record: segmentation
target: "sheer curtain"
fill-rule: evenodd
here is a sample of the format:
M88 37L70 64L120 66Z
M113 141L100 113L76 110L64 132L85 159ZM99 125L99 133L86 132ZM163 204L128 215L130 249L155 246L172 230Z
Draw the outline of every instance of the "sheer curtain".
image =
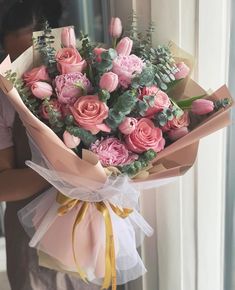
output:
M143 192L141 201L142 213L155 230L154 236L146 240L141 250L148 272L143 278L142 282L134 287L130 285L128 289L149 290L203 290L208 289L223 290L224 277L224 230L225 208L226 130L222 130L201 140L197 163L188 173L173 184L154 190ZM195 63L194 78L206 89L216 89L227 81L229 46L230 8L230 0L151 0L145 1L137 0L113 1L115 14L125 21L133 8L139 17L140 29L144 29L150 21L154 21L156 29L154 36L155 44L172 40L195 57Z

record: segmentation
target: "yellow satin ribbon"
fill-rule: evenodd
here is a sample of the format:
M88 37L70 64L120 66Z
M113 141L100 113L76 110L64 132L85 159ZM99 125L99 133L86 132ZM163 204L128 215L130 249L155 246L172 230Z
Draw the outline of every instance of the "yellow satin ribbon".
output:
M112 284L112 290L116 290L117 285L116 266L116 262L115 247L113 231L111 216L109 210L108 205L116 215L123 219L129 216L133 211L133 210L125 208L120 208L110 203L106 204L105 202L98 202L94 203L97 209L102 215L105 221L106 237L105 262L105 275L103 283L101 290L108 289ZM88 282L86 273L82 269L79 265L76 257L75 242L75 236L76 228L79 224L85 217L90 204L89 202L85 202L67 197L58 192L56 201L61 205L58 211L58 215L62 216L66 214L72 210L76 206L81 205L73 226L72 235L73 251L73 255L74 259L77 269L78 273L83 281Z

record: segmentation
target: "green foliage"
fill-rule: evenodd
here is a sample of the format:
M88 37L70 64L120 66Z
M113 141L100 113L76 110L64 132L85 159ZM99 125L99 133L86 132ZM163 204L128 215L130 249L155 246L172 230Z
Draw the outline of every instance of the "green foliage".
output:
M230 98L226 98L224 99L218 100L214 102L215 110L216 111L220 110L221 108L225 108L229 106L232 103Z
M39 111L40 101L32 95L31 91L24 83L22 79L17 78L17 74L15 73L10 70L8 71L7 71L5 75L7 79L11 82L18 92L20 96L24 103L27 107L35 116L39 117Z
M131 164L120 167L121 172L128 175L130 177L134 176L140 172L142 170L147 167L154 158L156 158L157 154L154 150L150 149L140 155L138 160L131 163Z
M54 42L54 37L51 33L52 31L50 27L48 22L46 21L44 25L43 34L43 35L38 37L35 41L35 46L36 50L38 50L42 58L42 60L45 66L47 66L49 75L53 78L54 77L58 74L57 69L55 54L56 53L55 49L52 45Z
M137 24L138 19L135 13L133 12L130 18L130 30L125 34L133 40L133 48L132 52L139 57L143 59L147 62L151 63L154 68L155 74L154 78L154 82L161 90L166 91L171 87L171 83L175 81L174 73L178 71L172 54L170 50L169 46L163 46L159 45L157 48L153 48L152 41L152 34L154 31L154 26L151 22L145 34L141 33L138 33ZM136 82L133 83L136 85Z
M66 127L66 129L70 134L74 136L79 137L84 144L84 145L88 147L98 139L88 131L84 129L78 127L74 125L70 125Z
M44 106L48 114L49 119L48 119L50 126L54 132L58 134L63 132L64 130L64 123L62 119L62 116L60 111L54 109L53 105L50 103L49 99L45 99L43 102L43 106Z
M81 49L79 49L79 52L83 59L89 60L92 59L93 55L93 50L96 46L93 44L91 42L88 35L82 33L84 32L80 31L80 38L79 36L81 43Z
M110 100L110 93L106 90L99 90L98 95L100 100L106 103L109 98Z
M111 108L109 112L109 116L106 120L106 124L114 130L118 127L125 117L126 116L131 113L131 112L134 108L138 99L137 98L137 90L133 89L131 90L126 91L121 95L119 96L114 104L112 110Z

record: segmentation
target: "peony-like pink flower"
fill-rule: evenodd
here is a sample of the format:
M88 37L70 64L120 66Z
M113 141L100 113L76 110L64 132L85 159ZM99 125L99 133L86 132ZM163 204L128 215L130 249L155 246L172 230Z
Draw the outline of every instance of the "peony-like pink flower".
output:
M111 93L112 92L117 88L118 84L118 77L115 73L111 72L107 72L102 75L99 84L100 88L106 90Z
M59 101L55 99L51 99L49 102L49 103L53 110L58 112L62 114L62 105L58 102ZM49 119L48 111L48 107L43 104L42 104L40 108L40 113L41 117L47 120Z
M181 63L177 63L176 65L178 69L178 70L174 75L174 76L176 80L185 78L186 77L187 77L190 71L190 68L183 62L179 62Z
M107 50L103 48L95 47L93 51L96 57L96 61L100 63L102 61L101 54Z
M66 74L74 72L82 72L86 67L86 61L82 59L82 58L77 49L73 48L62 48L57 52L56 57L57 65L58 69L61 74Z
M81 96L83 93L87 93L91 92L92 88L90 82L86 76L79 72L74 72L76 73L71 73L57 76L55 79L56 92L59 102L66 104L71 104L75 102L77 98Z
M165 141L162 134L162 130L159 128L155 127L153 123L150 119L146 118L141 118L138 122L135 129L131 134L126 136L125 139L127 146L127 148L133 152L137 153L141 153L146 151L150 149L152 149L156 152L158 152L164 149Z
M62 45L66 48L76 48L76 38L75 34L74 29L73 27L65 27L62 29L61 36L61 41Z
M137 119L129 117L126 117L123 121L119 126L120 127L118 127L121 133L125 135L128 135L132 133L135 129L138 121L137 120Z
M119 38L121 36L122 32L122 24L120 18L116 17L117 18L112 17L114 18L111 18L111 21L109 27L109 31L110 35L114 38Z
M103 102L99 100L98 96L94 95L89 95L87 96L83 96L78 99L70 109L73 115L75 120L80 127L90 131L92 134L96 134L101 131L108 132L112 131L111 130L104 122L104 121L108 116L108 109L107 105Z
M120 55L128 56L131 53L133 45L133 41L129 38L128 37L124 37L124 39L123 37L117 45L116 48L117 53Z
M154 96L154 104L146 111L145 116L147 117L151 117L156 113L163 110L164 109L169 108L169 107L171 104L170 100L167 94L159 89L158 87L153 85L154 86L148 87L144 87L140 98L142 98L145 96Z
M116 74L117 74L119 78L119 82L122 86L126 88L130 85L132 80L135 76L136 74L140 74L142 71L145 65L143 61L138 57L136 55L132 54L133 55L126 56L120 55L116 58L114 59L113 63L113 67L112 71Z
M169 137L171 141L175 141L181 138L189 133L189 131L187 127L180 127L182 128L173 129L168 132L168 137Z
M214 109L214 103L212 101L204 99L200 99L193 101L191 109L192 112L197 115L202 115L207 114L213 111Z
M42 66L31 69L33 70L28 71L23 75L23 79L25 82L27 86L31 86L34 82L41 81L50 81L50 79L47 70L46 66L42 65Z
M131 152L129 152L125 144L120 141L119 139L112 137L108 138L100 141L99 140L95 142L95 143L91 145L91 151L97 154L102 165L105 166L111 166L126 165L138 159L138 155L134 154Z
M52 93L53 93L53 89L51 85L45 82L43 82L37 81L39 82L34 82L31 87L32 94L36 97L42 100L43 100L47 98L51 97Z
M184 112L180 117L174 117L173 120L169 121L168 122L164 127L162 127L163 132L165 132L174 129L172 130L177 129L183 127L188 127L190 123L190 120L188 112Z
M71 149L75 148L79 145L81 141L80 138L77 137L72 135L67 131L66 130L63 134L63 139L66 146Z

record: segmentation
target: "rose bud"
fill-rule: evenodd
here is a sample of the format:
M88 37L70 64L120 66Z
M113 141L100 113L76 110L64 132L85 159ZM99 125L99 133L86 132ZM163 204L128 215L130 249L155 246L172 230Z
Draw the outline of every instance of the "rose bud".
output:
M118 77L115 73L111 72L106 72L108 73L104 73L101 78L99 84L101 89L106 90L111 93L112 92L117 88L119 82Z
M133 45L133 41L129 38L128 37L124 37L124 39L123 37L117 45L116 48L117 53L120 55L128 56L131 53Z
M109 29L110 35L114 38L119 38L121 36L122 32L122 24L120 18L112 18L110 24Z
M177 63L176 65L178 69L178 70L174 75L174 76L176 80L185 78L186 77L187 77L190 71L190 68L183 62L179 62L181 63Z
M96 61L100 63L102 60L101 54L105 51L106 51L106 49L99 47L97 47L93 49L93 51L96 57Z
M79 140L81 139L77 137L72 135L67 131L66 130L63 134L63 139L66 146L71 149L75 148L79 145L81 140Z
M31 87L32 94L36 97L42 100L43 100L50 97L52 95L53 91L53 89L51 85L45 82L41 82L40 81L33 83Z
M214 109L214 103L212 101L204 99L199 99L194 101L193 101L191 109L192 112L197 115L203 115L212 112Z
M171 141L175 141L181 138L189 133L189 131L187 127L181 127L181 128L170 130L168 133L168 137L169 137Z
M126 117L123 122L118 126L120 127L118 127L121 133L125 135L129 135L130 134L135 130L137 122L138 122L135 118L127 117Z
M66 48L75 48L76 46L76 38L75 33L73 27L65 27L62 29L61 36L61 41L62 45Z

